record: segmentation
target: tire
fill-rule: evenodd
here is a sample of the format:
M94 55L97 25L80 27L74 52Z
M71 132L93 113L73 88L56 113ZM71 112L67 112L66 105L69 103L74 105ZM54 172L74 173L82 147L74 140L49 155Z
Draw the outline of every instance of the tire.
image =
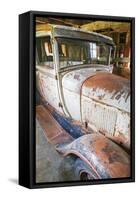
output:
M91 180L98 179L97 175L95 173L84 161L79 158L77 158L75 162L74 167L75 175L79 177L81 181L82 179L82 181L85 180Z

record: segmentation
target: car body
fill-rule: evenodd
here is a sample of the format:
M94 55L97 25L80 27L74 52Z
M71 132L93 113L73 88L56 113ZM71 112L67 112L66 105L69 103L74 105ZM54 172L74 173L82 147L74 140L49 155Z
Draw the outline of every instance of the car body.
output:
M112 140L122 145L122 147L129 149L130 147L130 86L128 80L112 74L113 66L112 64L114 55L114 43L111 38L97 33L86 31L76 28L57 25L50 25L45 25L37 26L36 37L36 83L37 89L40 95L48 105L50 105L59 116L57 120L61 117L64 122L64 118L71 121L71 126L75 123L81 124L84 129L92 132L101 133ZM64 150L59 148L58 150L64 152L66 148ZM61 123L66 130L65 124ZM126 170L128 176L128 167Z

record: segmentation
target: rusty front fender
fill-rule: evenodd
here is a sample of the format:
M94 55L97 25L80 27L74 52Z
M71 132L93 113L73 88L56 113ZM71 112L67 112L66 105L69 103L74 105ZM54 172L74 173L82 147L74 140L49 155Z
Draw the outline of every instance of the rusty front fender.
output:
M119 146L104 136L99 133L100 134L95 133L97 134L91 134L85 135L75 140L69 144L67 145L60 145L56 147L57 151L65 156L70 155L68 154L73 154L82 159L92 170L97 176L97 179L117 178L124 177L130 177L130 158L128 154Z

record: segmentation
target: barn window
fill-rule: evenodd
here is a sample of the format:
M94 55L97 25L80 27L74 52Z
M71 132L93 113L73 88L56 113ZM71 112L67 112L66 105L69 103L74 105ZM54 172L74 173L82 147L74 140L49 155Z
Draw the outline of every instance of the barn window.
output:
M126 42L126 32L122 32L121 34L120 32L120 39L119 40L120 44L125 44Z

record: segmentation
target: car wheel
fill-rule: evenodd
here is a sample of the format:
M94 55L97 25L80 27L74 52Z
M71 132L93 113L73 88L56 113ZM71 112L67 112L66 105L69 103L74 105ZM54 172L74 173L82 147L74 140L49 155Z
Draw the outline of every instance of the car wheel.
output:
M74 165L74 169L76 176L77 176L81 179L79 180L89 180L98 179L97 175L84 161L79 158L77 158Z

